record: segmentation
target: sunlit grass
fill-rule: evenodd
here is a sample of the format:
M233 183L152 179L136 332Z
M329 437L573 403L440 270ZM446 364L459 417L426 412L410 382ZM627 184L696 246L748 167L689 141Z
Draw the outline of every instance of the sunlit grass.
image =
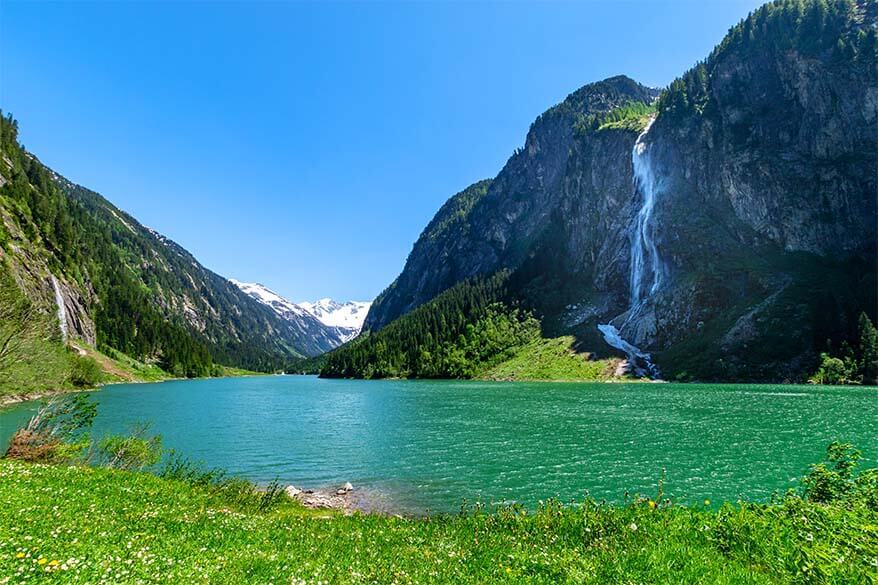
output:
M552 380L601 381L611 379L620 361L618 358L594 360L587 354L578 352L573 349L574 339L571 335L549 339L539 338L519 348L511 358L487 369L480 374L480 378L499 380Z
M148 582L197 583L486 583L490 582L561 583L867 583L878 574L878 514L862 505L826 506L791 497L776 505L727 505L719 509L656 506L645 500L633 505L611 507L589 503L573 508L549 503L536 512L513 509L416 519L307 511L292 501L283 501L263 513L245 499L228 497L224 492L140 473L78 467L55 467L0 460L0 583L125 583Z

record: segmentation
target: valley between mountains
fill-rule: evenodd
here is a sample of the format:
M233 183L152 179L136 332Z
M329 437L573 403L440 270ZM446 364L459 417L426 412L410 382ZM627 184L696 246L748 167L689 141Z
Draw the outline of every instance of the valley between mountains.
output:
M840 584L878 581L878 0L771 0L719 35L746 2L649 2L631 3L296 3L1 3L4 95L22 111L0 115L0 583L340 583L595 583ZM411 228L442 179L454 186L396 268L371 264L372 253ZM236 274L218 274L162 231L180 239L208 234ZM92 162L131 193L99 193L69 180ZM375 298L292 300L284 286L300 286L317 298L335 281ZM521 105L545 100L515 149L497 126L521 122ZM147 202L164 214L149 228L112 201ZM691 56L711 41L717 45L687 70L669 73L674 53ZM606 65L628 63L668 86L652 87ZM471 166L498 145L511 151L496 168ZM32 123L42 148L24 146Z
M649 88L623 75L587 84L536 118L525 139L494 178L478 181L449 198L422 232L399 275L373 302L290 302L265 286L232 280L212 272L178 244L142 224L105 198L47 167L18 141L18 120L3 116L0 169L0 367L2 392L28 394L110 381L227 375L248 372L318 372L327 377L399 377L582 380L638 379L800 382L805 380L874 383L878 375L876 252L878 248L876 162L878 155L878 69L874 1L824 3L777 2L764 6L736 25L708 56L663 89Z

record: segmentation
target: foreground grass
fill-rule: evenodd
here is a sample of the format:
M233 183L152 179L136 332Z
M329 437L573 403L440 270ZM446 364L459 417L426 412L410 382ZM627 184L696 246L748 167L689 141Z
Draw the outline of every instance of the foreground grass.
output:
M574 339L571 335L549 339L539 338L519 348L513 357L489 368L478 377L485 379L500 380L552 380L605 381L613 378L620 359L616 358L600 360L591 360L587 354L577 352L573 349Z
M289 500L262 512L246 501L229 499L210 489L148 475L100 468L47 466L0 460L0 583L56 582L61 583L451 583L525 582L538 583L875 583L878 575L878 513L860 504L819 505L791 497L776 505L728 505L718 510L677 507L654 509L648 504L604 508L590 503L574 509L549 505L534 514L512 509L486 514L411 519L309 512Z

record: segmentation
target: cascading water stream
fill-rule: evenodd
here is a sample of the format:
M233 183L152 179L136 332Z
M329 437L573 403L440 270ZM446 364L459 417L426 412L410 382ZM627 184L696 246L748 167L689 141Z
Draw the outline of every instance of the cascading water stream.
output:
M660 373L657 367L652 363L650 354L631 344L622 337L620 330L637 317L645 301L659 289L663 276L663 269L654 239L653 215L658 187L651 162L649 147L645 139L655 119L651 118L644 129L638 136L632 150L632 157L635 193L641 195L642 202L634 221L631 234L631 253L629 309L624 313L625 319L619 328L611 323L597 325L608 344L624 352L628 357L629 365L637 375L647 375L653 378L658 378Z
M60 286L55 276L51 274L51 279L54 290L56 304L57 306L57 317L58 317L62 341L66 343L68 336L68 330L66 308Z
M654 293L661 285L662 271L661 264L654 239L654 227L652 221L656 198L657 185L647 144L645 138L654 121L653 117L636 140L632 153L632 158L635 188L643 197L642 205L636 216L631 242L630 306L634 307L640 304L645 281L651 276L652 281L648 289L648 294Z

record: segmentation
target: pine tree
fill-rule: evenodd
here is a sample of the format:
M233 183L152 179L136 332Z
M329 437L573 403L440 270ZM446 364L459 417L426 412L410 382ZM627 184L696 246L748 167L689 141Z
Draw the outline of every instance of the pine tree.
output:
M859 318L860 348L860 372L864 384L873 385L878 384L878 331L870 319L865 313L861 313Z

